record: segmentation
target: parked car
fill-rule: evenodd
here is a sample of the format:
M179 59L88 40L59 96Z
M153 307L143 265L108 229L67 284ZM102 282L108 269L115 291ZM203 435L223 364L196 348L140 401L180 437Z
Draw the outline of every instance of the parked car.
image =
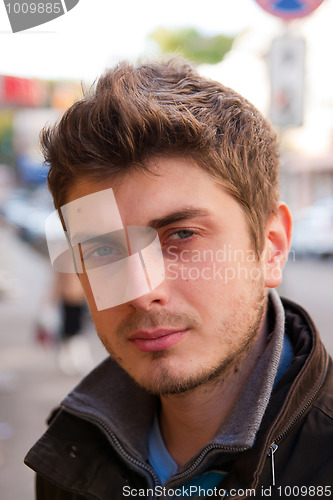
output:
M0 207L0 212L4 219L16 229L19 236L30 243L44 251L46 247L45 228L45 221L48 215L54 210L51 196L46 186L42 185L32 190L21 188L14 189L8 197L2 203Z
M323 257L333 256L333 198L325 198L303 209L295 216L291 249L298 255L305 255Z

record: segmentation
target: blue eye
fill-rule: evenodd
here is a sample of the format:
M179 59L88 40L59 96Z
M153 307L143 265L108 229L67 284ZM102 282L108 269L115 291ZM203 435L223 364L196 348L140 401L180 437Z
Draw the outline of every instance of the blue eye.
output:
M91 254L94 255L95 253L100 257L102 257L107 256L113 254L117 253L116 252L115 248L107 246L103 246L98 248Z
M185 230L180 230L170 235L169 239L175 240L178 239L185 239L189 238L195 234L194 232L190 230L184 229Z
M126 248L122 245L108 245L88 244L84 245L83 252L83 256L86 268L89 269L106 265L111 264L128 256L128 252Z

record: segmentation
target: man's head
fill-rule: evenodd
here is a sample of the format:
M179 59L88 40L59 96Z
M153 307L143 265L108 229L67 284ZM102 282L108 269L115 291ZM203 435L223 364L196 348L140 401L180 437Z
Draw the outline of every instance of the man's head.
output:
M75 180L85 178L102 181L107 177L124 178L135 170L147 170L151 159L162 156L187 158L195 161L198 166L208 172L229 192L235 197L244 209L255 248L259 251L263 249L264 228L270 215L275 211L278 200L278 151L274 132L255 107L234 91L200 75L188 64L182 60L172 59L166 62L154 63L132 66L126 63L120 64L100 78L94 91L76 103L67 111L57 127L45 130L42 136L42 144L46 160L50 164L49 185L57 209L66 202L68 190Z
M139 384L155 393L167 394L185 391L238 370L247 363L248 355L263 337L263 321L267 300L267 288L277 286L290 238L290 218L286 207L278 204L277 173L277 149L274 135L269 126L253 106L233 91L199 76L190 66L178 61L145 65L135 68L122 64L100 79L95 92L72 107L53 130L44 132L43 141L46 159L50 162L49 184L58 210L65 204L73 208L69 215L74 221L85 220L85 213L92 213L90 224L91 239L79 248L83 270L80 277L99 336L110 354ZM165 279L146 293L139 293L113 307L97 307L98 295L115 293L104 271L130 239L128 228L149 227L157 232L165 268ZM96 193L99 202L111 190L117 211L114 218L89 206ZM106 230L94 232L94 226L125 227L123 243L104 238ZM98 270L98 287L94 288L86 262ZM129 250L128 259L136 256ZM148 259L155 261L154 251ZM142 259L143 273L147 270ZM128 265L125 273L132 274ZM137 279L136 270L131 278Z

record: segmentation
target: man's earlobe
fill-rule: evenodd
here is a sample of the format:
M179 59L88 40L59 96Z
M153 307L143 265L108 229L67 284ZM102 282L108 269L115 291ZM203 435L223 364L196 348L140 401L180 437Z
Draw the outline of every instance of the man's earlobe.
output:
M285 263L288 257L290 245L292 229L292 218L289 209L285 203L279 203L277 210L268 222L266 232L266 242L264 251L265 283L266 287L274 288L280 285L282 278L282 271Z

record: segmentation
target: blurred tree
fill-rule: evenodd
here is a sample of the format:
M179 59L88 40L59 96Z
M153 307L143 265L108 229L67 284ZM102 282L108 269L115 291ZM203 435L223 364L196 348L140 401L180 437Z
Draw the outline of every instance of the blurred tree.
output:
M154 32L149 35L149 38L156 42L163 53L167 53L176 52L195 63L201 64L203 63L214 64L220 62L227 52L231 50L234 38L221 34L209 37L200 33L194 28L181 28L170 30L159 26Z
M0 116L0 162L8 165L12 165L14 156L13 153L13 120L14 112L11 110L5 110L1 109Z

